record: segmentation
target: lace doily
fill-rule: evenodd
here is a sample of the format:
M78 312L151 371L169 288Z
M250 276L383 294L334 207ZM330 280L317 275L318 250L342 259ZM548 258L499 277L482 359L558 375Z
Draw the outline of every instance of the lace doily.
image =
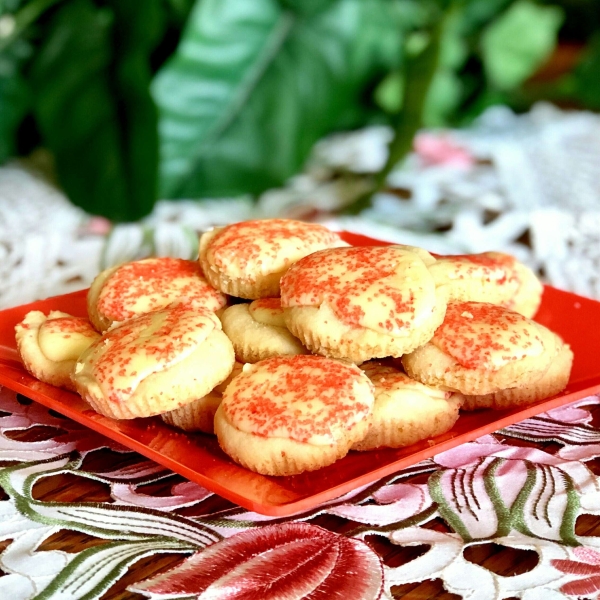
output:
M197 253L197 233L213 226L250 218L282 216L317 219L336 229L345 229L392 241L421 246L438 253L465 253L496 249L512 253L537 270L551 285L600 299L600 185L596 168L600 161L600 116L591 113L562 111L542 103L527 114L518 116L503 107L491 108L468 130L422 132L415 141L415 152L389 176L387 191L376 196L372 207L355 217L342 216L339 210L366 191L368 177L384 164L391 131L382 126L333 136L317 144L304 172L290 180L285 188L267 191L255 202L248 198L218 200L159 202L151 216L138 223L112 227L104 220L91 217L72 206L60 192L33 173L16 164L0 167L0 275L4 284L0 290L0 308L86 287L101 268L120 262L152 254L193 258Z
M22 401L11 391L0 388L0 483L6 494L0 502L0 539L7 546L0 556L0 597L15 600L98 599L122 578L128 567L147 556L178 552L183 558L171 569L127 588L154 600L202 598L221 599L244 598L247 590L264 599L318 597L350 597L354 600L392 598L397 586L434 579L441 580L446 590L466 598L544 600L597 596L600 588L600 538L577 534L578 516L600 514L600 479L586 464L600 454L600 429L591 425L591 410L598 409L600 398L590 397L538 416L456 448L289 520L263 516L232 505L216 510L211 493L194 483L177 481L169 471L36 404ZM491 544L528 552L533 556L519 572L502 575L472 561L469 548ZM110 502L61 502L61 487L42 501L33 496L35 487L51 490L53 478L64 477L105 485L110 491ZM97 541L70 552L41 548L55 533L68 531L83 533ZM99 468L84 467L90 457L106 448L128 459L119 466L106 459ZM42 441L26 441L25 433L42 425L46 433ZM392 565L386 558L390 546L407 550ZM153 494L151 485L163 481L170 493ZM335 532L322 526L335 516Z

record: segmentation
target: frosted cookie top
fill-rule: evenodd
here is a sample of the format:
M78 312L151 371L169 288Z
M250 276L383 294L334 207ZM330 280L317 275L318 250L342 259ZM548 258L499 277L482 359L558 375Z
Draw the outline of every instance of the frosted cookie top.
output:
M465 255L456 255L439 257L431 271L437 283L442 283L448 280L476 279L494 283L501 286L516 288L519 282L515 268L516 259L510 255L496 252L485 252L485 253Z
M47 358L53 361L76 360L87 347L100 337L87 319L79 317L66 316L53 317L51 312L47 319L43 321L39 327L38 340L40 349Z
M281 281L281 302L284 307L329 305L336 317L348 325L364 327L394 336L404 335L427 321L433 313L436 305L436 286L427 266L435 261L428 252L398 245L385 247L353 247L325 250L311 254L293 265Z
M204 277L200 266L197 262L174 258L151 258L124 264L112 272L103 284L98 296L96 308L99 313L112 321L121 322L139 315L164 308L174 301L182 302L194 307L202 307L215 311L225 306L227 302L226 296L212 287Z
M75 378L94 379L102 391L105 398L113 402L125 402L144 379L154 373L165 370L188 356L202 344L213 330L221 328L220 321L212 311L202 308L190 309L182 304L171 308L146 314L126 322L110 330L81 356L75 368Z
M245 365L243 372L232 381L223 395L222 408L230 422L239 430L267 437L287 438L316 445L331 445L345 437L347 430L370 415L374 402L371 383L358 367L347 363L311 355L296 356L271 358L252 365Z
M259 323L266 325L277 327L286 327L284 319L284 310L281 306L280 298L264 298L253 301L249 305L248 310L253 319Z
M226 271L231 277L245 277L255 272L260 274L277 273L283 271L296 261L314 251L345 244L338 235L321 225L286 219L267 219L240 222L216 229L203 235L200 243L201 253L209 263L220 270Z
M534 272L511 255L498 252L486 252L481 254L459 255L439 257L437 261L431 268L431 272L438 286L444 286L448 291L449 300L464 301L480 301L501 304L528 317L533 316L537 310L541 301L543 286Z
M518 313L493 304L473 302L453 302L448 304L445 319L433 336L432 343L451 357L464 367L473 369L480 368L496 370L513 361L521 360L526 357L535 357L544 353L545 347L540 327L534 322Z

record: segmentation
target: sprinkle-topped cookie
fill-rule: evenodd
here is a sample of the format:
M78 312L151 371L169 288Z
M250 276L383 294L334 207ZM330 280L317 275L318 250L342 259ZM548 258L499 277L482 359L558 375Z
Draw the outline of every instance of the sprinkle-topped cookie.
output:
M468 302L466 303L450 303L447 308L445 319L432 338L432 343L452 357L462 366L473 369L480 368L494 370L498 369L510 362L541 355L545 350L539 327L536 323L515 312L509 311L499 306L487 303Z
M431 317L436 301L435 285L426 265L416 253L404 248L394 247L353 247L317 252L298 262L287 274L282 284L282 307L319 306L324 302L328 303L341 321L351 325L361 326L392 335L399 335Z
M431 272L437 285L445 290L449 301L472 301L499 304L531 318L540 305L543 286L533 271L510 255L498 252L486 252L478 254L440 256L431 268Z
M191 307L200 307L215 311L224 307L227 302L226 296L212 287L204 277L200 266L197 262L181 259L164 257L145 259L124 264L107 270L100 274L93 283L88 296L88 308L90 317L102 332L115 322L120 323L137 316L164 308L174 302L183 303Z
M96 380L110 402L121 402L127 399L140 382L152 373L169 368L172 363L183 359L205 340L212 331L218 327L218 319L213 313L205 310L195 312L181 306L168 310L158 311L141 316L109 331L86 358L85 368Z
M200 262L207 277L214 286L225 293L240 297L253 299L267 297L275 297L279 295L279 280L291 265L303 257L315 251L345 244L337 234L320 225L285 219L267 219L241 222L207 232L200 239Z
M544 327L520 314L500 306L487 303L467 302L453 302L448 304L444 322L435 332L430 342L402 357L402 363L410 376L425 384L470 395L487 394L506 388L519 386L540 378L549 366L561 347L555 335Z
M330 356L358 361L390 355L398 356L413 349L428 340L442 320L445 308L445 297L439 294L428 267L436 261L427 252L404 246L384 247L354 247L323 250L298 261L283 278L281 284L281 302L286 311L287 326L310 350Z
M212 311L201 308L191 309L183 304L136 317L110 330L81 356L76 366L73 378L81 395L103 414L120 418L131 418L137 416L148 416L171 410L206 394L228 376L232 369L234 361L233 347L221 330L220 321Z
M325 466L345 455L352 444L363 437L367 430L373 405L372 387L367 377L354 365L317 356L300 355L291 357L271 358L247 367L225 390L222 402L215 417L215 429L222 447L233 459L251 469L265 474L288 475Z
M361 374L354 366L316 356L297 356L272 358L247 367L225 392L223 408L230 422L240 430L268 437L290 438L300 442L321 445L334 444L347 428L351 427L368 416L372 408L372 399L367 393L362 401L357 397L355 388ZM364 387L368 391L368 383L364 382Z

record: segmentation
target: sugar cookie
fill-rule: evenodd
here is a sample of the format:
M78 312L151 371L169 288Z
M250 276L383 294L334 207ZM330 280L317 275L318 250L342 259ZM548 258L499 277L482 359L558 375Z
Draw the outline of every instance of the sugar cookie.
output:
M288 268L299 259L315 251L336 246L347 245L338 235L321 225L285 219L267 219L242 222L212 230L203 234L200 240L199 260L206 276L213 286L227 294L248 299L254 299L279 296L279 281Z
M385 247L354 247L331 249L313 253L294 264L281 280L281 304L286 309L285 320L289 330L311 351L331 357L360 362L373 358L402 355L427 342L443 319L446 306L445 295L439 294L429 268L436 261L427 251L407 246L389 246Z
M214 416L218 407L222 400L222 396L224 391L234 377L240 374L242 370L243 364L236 361L232 371L229 376L206 395L191 402L179 408L160 414L161 419L168 424L179 429L193 432L198 431L210 434L214 433Z
M298 355L268 359L245 367L244 371L232 381L223 394L223 400L215 416L215 432L222 448L233 460L254 471L268 475L292 475L321 468L334 462L345 455L353 444L363 438L367 431L374 402L372 386L366 375L355 365L318 356Z
M448 304L445 320L427 344L402 357L402 364L409 375L425 384L470 395L486 394L510 387L517 387L541 378L560 349L557 336L541 325L520 314L497 305L473 302L452 302Z
M559 393L567 386L573 362L573 354L569 346L561 343L561 348L549 367L541 378L532 382L528 382L521 386L497 391L493 393L482 395L463 395L463 410L493 409L498 410L524 406L552 396Z
M531 317L536 313L541 301L543 286L533 271L510 255L498 252L486 252L478 254L440 256L430 268L430 270L437 285L447 291L448 301L466 301L487 302L504 306L527 317Z
M371 425L365 438L351 446L355 450L370 450L382 447L399 447L408 446L422 440L431 438L449 431L458 419L462 398L457 394L426 386L412 379L395 367L375 361L370 361L361 366L374 386L375 400Z
M71 381L71 377L76 361L83 352L90 345L100 337L87 319L79 317L75 317L60 311L51 311L47 316L40 311L30 311L20 323L15 326L17 347L25 368L36 378L46 383L74 391L74 386Z
M221 330L221 324L214 312L204 308L191 309L183 304L142 315L111 329L84 352L77 362L73 378L77 391L97 412L109 417L120 419L151 416L175 409L207 394L230 374L234 364L234 352L230 341Z
M119 323L146 313L164 308L174 302L184 303L192 307L202 307L216 312L227 304L227 297L213 288L204 277L198 262L175 258L164 257L139 260L106 269L95 278L88 293L87 301L90 320L99 331L104 332L115 323Z

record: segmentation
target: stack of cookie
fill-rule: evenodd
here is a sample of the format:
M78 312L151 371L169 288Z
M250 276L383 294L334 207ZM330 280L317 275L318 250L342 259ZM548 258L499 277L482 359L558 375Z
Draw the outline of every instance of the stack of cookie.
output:
M351 451L406 446L450 431L462 410L499 409L523 405L558 393L567 385L573 357L570 348L554 333L532 320L541 300L542 286L532 271L508 255L497 253L442 257L412 246L352 247L323 226L290 220L275 219L243 222L210 231L201 237L199 262L168 258L140 260L106 270L95 279L88 294L89 322L60 313L31 313L16 327L18 345L25 367L41 380L77 391L97 412L119 419L160 415L165 422L185 430L215 433L223 450L235 461L250 469L267 475L291 475L327 466Z

